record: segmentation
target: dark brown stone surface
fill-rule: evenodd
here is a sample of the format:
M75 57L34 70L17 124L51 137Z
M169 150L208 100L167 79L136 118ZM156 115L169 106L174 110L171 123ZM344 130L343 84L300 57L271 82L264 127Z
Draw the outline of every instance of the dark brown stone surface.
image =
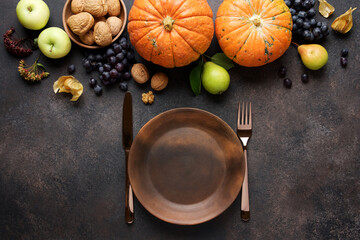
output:
M329 63L320 71L309 71L303 66L295 48L291 47L280 59L263 67L255 68L236 67L230 70L231 82L229 90L221 96L212 96L204 91L196 98L189 87L188 75L195 63L187 67L176 69L164 69L145 62L152 74L160 70L166 72L170 79L168 87L162 93L156 93L154 105L149 106L141 103L141 93L150 90L150 84L140 86L130 80L128 89L133 93L134 135L148 121L161 112L178 107L195 107L214 113L236 129L237 101L251 101L253 108L253 135L248 147L251 220L245 224L240 218L240 197L220 216L206 223L194 226L180 226L168 224L153 217L135 200L135 222L129 227L124 220L124 195L125 168L121 137L122 101L125 94L116 87L105 89L103 96L97 97L87 85L89 76L80 64L85 50L74 45L69 55L59 60L50 60L41 55L40 60L52 75L38 84L30 84L21 79L17 71L18 60L7 53L4 47L0 48L0 239L360 239L360 70L359 65L360 9L354 13L354 27L349 33L343 36L330 31L330 36L322 44L329 52ZM53 94L52 84L59 76L67 74L66 68L71 62L77 66L75 75L84 85L84 93L77 103L71 103L69 94ZM15 12L16 0L0 2L0 32L4 33L10 26L14 26L18 37L29 35L35 36L40 32L24 30L18 22ZM51 13L48 25L62 27L61 17L64 1L47 0ZM331 1L337 11L328 19L316 16L329 24L350 7L360 7L358 0ZM288 68L288 76L293 82L292 89L285 89L276 72L282 64ZM340 52L343 47L349 48L349 63L346 69L340 67ZM215 38L206 55L212 55L220 50ZM306 71L310 77L309 83L303 84L299 78ZM209 1L215 15L221 1ZM36 52L26 59L27 64L33 62L40 52ZM128 11L133 1L126 1Z

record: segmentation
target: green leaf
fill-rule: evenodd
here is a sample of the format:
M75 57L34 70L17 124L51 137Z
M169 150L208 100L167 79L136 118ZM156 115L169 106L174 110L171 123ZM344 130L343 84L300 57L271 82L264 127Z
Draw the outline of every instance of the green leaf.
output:
M220 66L228 70L234 67L234 63L223 53L217 53L211 57L211 61Z
M200 94L201 88L201 74L203 63L202 58L201 58L197 66L195 68L194 67L190 73L190 82L191 88L194 93L196 96Z

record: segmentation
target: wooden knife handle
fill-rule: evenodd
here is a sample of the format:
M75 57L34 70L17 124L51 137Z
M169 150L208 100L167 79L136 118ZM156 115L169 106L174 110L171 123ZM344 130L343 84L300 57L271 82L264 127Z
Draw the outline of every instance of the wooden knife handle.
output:
M132 188L130 184L128 172L128 163L129 151L127 148L125 151L126 162L125 160L126 176L125 197L125 221L129 224L131 224L134 220L134 208L133 193Z

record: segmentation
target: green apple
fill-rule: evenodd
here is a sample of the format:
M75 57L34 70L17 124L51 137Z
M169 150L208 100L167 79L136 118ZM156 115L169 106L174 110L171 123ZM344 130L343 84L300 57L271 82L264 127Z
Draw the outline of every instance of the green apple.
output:
M38 38L38 45L41 52L47 57L57 59L65 56L70 52L71 48L71 42L69 37L66 32L62 29L58 27L51 27L46 29L41 32Z
M317 70L323 67L328 61L328 54L325 48L322 46L318 44L305 44L298 46L298 53L300 54L303 64L309 69L313 70Z
M16 9L16 13L19 21L25 28L32 30L39 30L43 28L47 23L49 19L50 15L50 11L47 4L42 0L20 0L17 5Z
M202 84L206 91L212 94L220 94L227 90L229 86L230 82L230 76L226 69L214 63L209 61L204 64L202 73L201 77L202 81Z

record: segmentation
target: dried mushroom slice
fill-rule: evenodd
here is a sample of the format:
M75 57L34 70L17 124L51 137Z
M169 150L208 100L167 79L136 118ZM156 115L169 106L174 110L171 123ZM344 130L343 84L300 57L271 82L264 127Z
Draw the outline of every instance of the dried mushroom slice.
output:
M55 93L62 93L60 92L70 93L72 94L72 98L71 101L77 101L80 96L82 95L83 91L83 86L77 79L72 76L60 76L57 81L55 81L53 85L53 89Z

